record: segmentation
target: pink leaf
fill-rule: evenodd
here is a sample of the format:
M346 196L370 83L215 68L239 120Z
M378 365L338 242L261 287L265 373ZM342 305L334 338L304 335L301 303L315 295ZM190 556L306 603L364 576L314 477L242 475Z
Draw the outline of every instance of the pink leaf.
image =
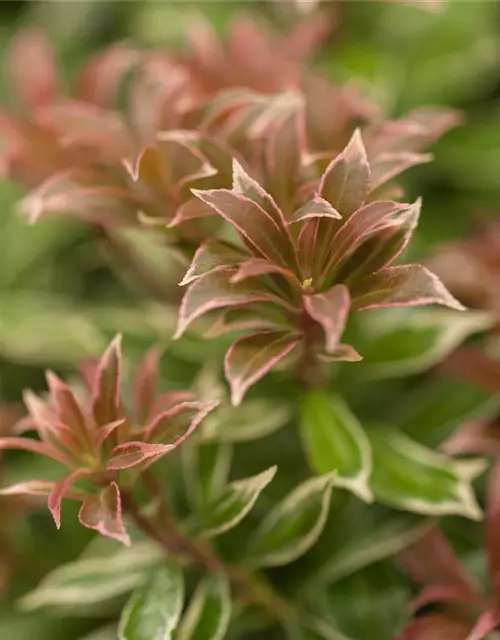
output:
M93 443L94 448L100 449L103 444L116 430L120 426L127 422L125 418L124 418L119 420L114 421L106 425L100 426L96 431Z
M144 430L145 435L148 440L163 444L170 445L174 448L180 445L199 425L202 421L218 404L217 402L204 403L200 402L186 402L175 406L167 410L155 417L149 425Z
M344 330L349 315L350 301L349 290L343 285L335 285L325 292L304 297L304 306L308 314L317 322L322 326L325 334L326 350L329 353L333 353L338 346L340 338Z
M480 597L475 587L471 585L469 580L462 570L460 563L451 546L440 531L435 529L426 533L399 556L399 561L403 568L415 582L424 587L438 586L442 589L446 587L453 589L454 593L459 594L462 601L477 603Z
M368 276L351 291L353 309L358 311L373 308L426 305L431 304L439 304L457 310L464 310L464 306L452 296L438 278L423 266L419 265L403 265L405 266L390 267Z
M220 267L231 267L237 265L245 259L245 253L239 249L223 242L215 241L210 241L199 247L195 253L189 269L180 283L180 286L184 286L193 282L201 276L211 272Z
M8 78L14 92L18 94L22 101L25 108L32 110L55 99L59 89L59 83L57 65L54 52L49 41L41 31L34 29L26 29L17 34L11 41L8 47L5 61Z
M172 451L176 445L153 444L137 441L120 444L112 450L106 465L107 470L121 470L134 467L146 462L153 462Z
M67 461L63 454L44 442L27 438L17 437L6 437L4 438L0 438L0 451L5 450L23 450L38 454L52 459L66 465Z
M471 629L471 625L450 615L440 614L432 614L418 618L407 627L395 640L467 640L467 636Z
M99 493L89 497L83 503L79 513L79 520L82 525L90 529L98 531L101 535L115 539L125 545L130 546L131 542L124 525L122 517L122 510L120 492L116 483L112 482L109 486L99 492Z
M94 383L93 396L93 412L97 425L105 425L122 417L119 415L122 366L121 335L119 334L114 339L101 358Z
M272 274L280 274L296 286L300 284L292 271L275 264L263 258L251 258L240 264L238 269L233 277L232 276L231 282L236 283L241 282L247 278Z
M374 191L403 172L408 168L432 161L432 155L403 152L396 153L386 152L379 155L370 162L371 172L371 191Z
M64 477L55 483L48 497L48 507L54 519L57 528L59 529L61 525L61 506L62 500L69 491L75 482L76 482L88 473L84 470L79 469Z
M50 391L52 403L58 414L59 421L70 428L74 432L77 439L82 439L84 442L88 440L88 427L83 413L76 397L71 388L67 385L51 371L47 371L46 376Z
M161 349L157 347L151 347L147 352L139 364L134 375L133 386L133 395L136 418L141 424L148 420L152 411L157 391L159 374L158 370L161 353Z
M5 496L30 495L49 495L55 484L54 482L33 480L20 483L0 489L0 495Z
M168 227L173 227L201 217L215 216L217 214L212 207L195 196L187 200L178 207L173 218L168 223Z
M327 201L319 196L315 196L313 200L307 202L293 212L288 222L290 224L301 222L305 220L319 218L323 217L336 219L340 219L341 216L337 210Z
M467 423L457 429L441 446L441 450L447 454L453 456L467 454L476 454L500 457L500 433L496 424L478 420Z
M286 225L280 226L264 209L246 196L238 195L228 190L220 189L219 190L199 191L193 190L194 194L207 204L213 207L215 211L239 232L244 242L255 252L258 257L265 257L283 266L289 266L294 264L293 246L287 230Z
M139 53L125 43L117 43L93 56L85 66L77 79L77 95L87 102L91 102L103 107L112 107L114 103L119 86L124 76L139 60Z
M162 394L156 399L151 413L154 416L178 404L189 401L196 401L196 393L189 391L170 391Z
M471 346L463 346L455 352L443 363L442 368L453 375L471 382L475 385L491 393L495 394L500 391L500 361L493 359L478 349Z
M370 189L370 170L360 131L356 130L346 148L329 165L322 177L319 188L319 195L329 202L343 217L349 216L364 203Z
M224 365L226 377L231 387L231 398L233 406L238 406L249 388L264 376L282 360L293 351L300 341L298 337L282 331L268 331L244 337L235 342L227 352Z
M179 338L193 321L212 310L229 307L241 307L256 302L271 302L288 309L289 305L273 294L258 279L248 279L243 282L235 283L231 281L236 272L234 269L220 269L204 275L191 284L182 301L179 314L178 325L175 338Z
M499 543L500 529L500 494L499 490L500 474L500 462L496 461L492 469L488 480L487 497L487 503L485 519L485 536L491 592L494 598L496 606L500 612L500 547Z
M337 269L358 251L363 244L382 233L396 233L400 227L405 225L407 216L408 205L387 201L380 201L365 205L357 210L347 221L343 223L330 241L330 235L326 234L321 240L321 254L324 255L322 270L326 277L331 277L331 272Z
M488 634L497 629L500 623L500 613L493 611L487 611L481 615L476 624L465 640L483 640L487 638Z

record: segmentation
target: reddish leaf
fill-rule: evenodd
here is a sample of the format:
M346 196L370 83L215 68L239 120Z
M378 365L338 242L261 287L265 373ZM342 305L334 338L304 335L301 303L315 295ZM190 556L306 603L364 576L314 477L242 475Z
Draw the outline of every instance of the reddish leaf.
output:
M200 217L214 216L217 214L212 207L206 203L201 201L196 197L192 197L178 207L173 218L168 223L168 227L174 227Z
M63 454L44 442L28 438L16 437L6 437L4 438L0 438L0 451L11 450L23 450L38 454L52 459L66 465L67 461Z
M55 484L54 482L34 480L20 483L0 489L0 495L5 496L30 495L41 495L45 496L50 494Z
M150 424L145 428L144 433L148 440L158 443L170 445L174 448L180 445L199 425L209 412L210 412L217 406L217 402L208 403L196 402L185 402L169 409L154 418Z
M221 189L217 190L201 191L193 190L194 194L204 202L212 206L215 211L238 231L245 243L251 247L259 256L267 258L284 266L294 265L293 247L287 231L284 227L280 228L273 218L263 208L247 197L239 195L227 190Z
M149 418L151 414L155 400L157 390L159 373L158 372L159 363L161 355L161 349L157 347L152 347L145 355L139 364L136 370L133 382L133 390L134 406L136 418L140 424L145 423Z
M293 330L293 324L288 325L285 318L279 317L276 313L272 313L270 309L264 305L255 305L255 308L249 309L234 309L222 312L216 319L213 324L202 334L206 337L217 337L232 332L237 331L269 329L281 329L288 328Z
M152 411L152 415L155 416L173 406L184 402L195 401L197 396L196 393L189 391L170 391L162 394L156 399Z
M467 380L491 393L496 394L500 391L500 361L491 358L483 352L478 349L471 346L464 346L449 356L442 366L444 370L463 379Z
M95 449L100 449L105 441L114 433L119 426L121 426L127 422L126 418L122 418L124 419L117 420L106 425L99 427L95 434L93 441L93 445Z
M153 444L137 441L120 444L112 450L106 465L107 470L121 470L131 468L137 466L146 462L150 463L167 454L175 448L175 445Z
M198 248L195 253L189 269L180 283L180 287L186 285L196 280L201 276L211 272L220 267L231 267L237 265L245 259L245 255L241 250L226 243L215 241L211 241Z
M473 421L465 424L454 432L441 446L441 450L447 454L453 456L467 454L476 454L500 457L500 430L497 424L484 421Z
M305 144L301 129L303 123L301 119L302 113L298 113L295 107L288 113L281 117L279 122L273 124L266 136L265 148L268 179L267 185L279 205L288 209L297 187L301 165L301 152Z
M485 640L491 632L498 628L500 624L500 613L493 611L487 611L481 615L476 624L465 640Z
M257 302L272 302L281 306L287 307L286 303L279 298L271 294L264 284L256 279L248 279L243 282L235 283L231 281L236 272L234 269L221 269L202 276L189 286L181 304L177 330L174 337L179 338L193 321L210 311L221 308L242 306Z
M76 82L76 89L77 95L87 102L91 102L104 107L112 107L115 101L120 83L125 75L139 60L139 52L132 48L127 43L117 43L93 56L79 75Z
M426 533L399 556L400 563L413 580L424 587L438 586L442 588L452 588L456 594L460 594L463 602L474 603L481 599L479 594L462 570L460 562L446 539L438 530L434 529Z
M296 285L300 284L292 271L275 264L263 258L251 258L240 264L238 269L233 277L232 276L231 282L235 283L240 282L248 278L253 277L271 274L280 274Z
M52 402L58 414L59 421L70 428L78 439L84 442L88 441L88 426L78 401L72 390L52 372L48 371L46 376L50 391Z
M338 230L333 237L332 242L328 241L328 235L321 239L321 253L324 257L322 270L326 278L332 279L333 271L337 269L351 257L370 239L385 231L394 232L402 225L404 226L407 216L408 205L387 201L381 201L368 204L357 210Z
M471 625L464 622L449 615L439 614L434 614L418 618L408 626L396 640L466 640L471 629Z
M496 461L490 473L488 481L488 489L487 504L485 520L485 537L489 569L491 591L497 608L500 612L500 547L499 543L500 529L500 494L498 489L500 480L500 463Z
M304 296L304 306L310 316L322 326L325 334L326 350L329 354L335 352L339 344L339 340L345 328L349 313L350 301L349 290L343 285L336 285L323 293L319 293L309 296Z
M88 473L84 470L79 469L64 477L55 483L48 497L48 507L54 519L57 528L59 529L61 525L61 506L62 500L69 491L75 482L76 482Z
M101 358L94 383L93 396L93 412L97 425L105 425L120 418L119 412L122 369L121 335L119 334L114 339Z
M300 341L298 337L282 331L267 331L244 337L234 343L227 352L225 360L225 374L231 388L231 398L233 406L238 406L249 388L264 376L282 360L293 351Z
M109 486L102 490L98 493L87 498L82 505L79 514L79 520L82 525L90 529L95 530L104 536L115 539L128 547L131 542L124 525L122 517L122 512L121 499L119 489L116 483L112 482Z
M373 308L405 306L414 306L430 304L438 304L458 310L465 309L447 290L438 278L424 267L420 265L403 265L405 266L390 267L368 276L361 282L356 284L356 288L351 291L353 309L358 311Z
M386 152L379 155L375 159L370 161L371 175L371 191L374 191L406 170L411 167L432 161L432 155L403 152L397 153Z
M6 54L5 63L9 81L15 94L19 95L25 108L32 110L55 99L58 92L59 82L56 60L53 50L49 41L41 31L34 29L26 29L17 34L11 41Z
M313 200L307 202L298 209L293 212L288 222L290 224L306 220L325 217L328 218L339 219L342 217L335 208L328 202L324 199L316 195Z
M343 217L348 217L364 203L370 189L370 169L360 132L357 130L353 135L349 143L342 153L337 156L329 165L322 177L319 188L319 195L329 202Z

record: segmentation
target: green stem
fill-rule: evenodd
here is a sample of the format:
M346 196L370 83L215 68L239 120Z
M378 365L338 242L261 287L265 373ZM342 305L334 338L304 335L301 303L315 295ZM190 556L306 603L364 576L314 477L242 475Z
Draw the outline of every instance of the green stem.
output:
M207 572L225 574L230 581L241 600L250 605L260 606L272 620L283 621L289 619L295 615L293 610L287 602L279 596L269 584L262 579L257 579L253 574L243 567L234 565L226 565L215 553L210 547L201 544L182 535L177 528L171 516L170 510L161 491L156 479L152 474L148 473L145 479L145 484L154 499L159 501L159 515L161 519L161 526L142 513L135 501L131 492L124 491L122 497L122 503L125 510L144 533L163 547L168 553L185 559L204 568Z

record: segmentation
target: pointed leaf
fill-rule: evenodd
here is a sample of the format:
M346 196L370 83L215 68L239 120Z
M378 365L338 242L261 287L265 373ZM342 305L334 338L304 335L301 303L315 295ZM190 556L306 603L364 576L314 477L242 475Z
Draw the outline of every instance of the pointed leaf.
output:
M194 194L204 202L212 206L215 211L238 231L246 244L255 252L256 256L264 257L276 262L282 266L294 266L293 247L285 225L281 226L260 206L250 199L227 190L221 190L194 191Z
M107 470L121 470L131 468L146 463L150 464L175 449L175 444L160 444L135 441L137 442L127 442L117 446L112 451L106 465Z
M133 386L134 409L136 413L136 417L140 424L144 424L150 418L154 405L158 383L158 369L161 353L160 349L153 346L145 355L139 364L134 375Z
M301 437L306 456L312 469L322 475L336 470L338 476L336 482L340 486L345 487L367 502L372 500L369 478L372 470L372 459L369 441L362 427L345 403L337 396L333 396L321 391L310 391L303 400L300 421Z
M226 377L231 387L231 401L234 406L239 406L247 390L254 384L263 377L282 360L292 352L299 343L299 338L282 331L266 331L241 338L233 344L227 352L224 365Z
M162 566L152 573L146 583L135 591L122 613L119 628L119 640L171 640L178 623L182 609L184 597L184 589L182 569L174 558L168 558Z
M231 612L231 599L229 585L226 579L221 576L211 576L199 584L191 600L188 608L179 626L177 634L177 640L224 640L229 624Z
M200 424L203 420L217 405L217 401L210 402L184 402L171 408L156 416L150 424L146 427L145 432L146 438L151 441L176 447L186 440Z
M285 304L278 297L273 295L262 282L255 278L236 283L231 281L236 272L234 269L221 269L202 276L189 286L180 307L178 325L175 338L179 338L193 321L212 310L228 307L241 307L256 302L272 302L281 306Z
M97 425L104 425L112 422L120 418L119 411L122 367L121 340L121 335L117 335L102 357L100 361L96 376L94 383L94 391L93 412Z
M164 552L156 543L146 542L135 542L132 547L123 547L102 557L94 558L83 557L75 561L57 568L46 576L35 590L25 596L21 602L24 610L34 610L48 606L67 606L74 607L99 605L129 592L144 582L148 572L156 566L164 557Z
M124 525L122 515L121 499L118 486L114 481L110 485L96 494L87 498L82 505L79 514L79 520L82 525L90 529L98 531L101 535L115 539L128 547L131 542Z
M276 473L277 467L274 466L259 474L242 480L235 481L226 486L220 495L208 504L200 516L197 523L199 529L203 536L210 537L226 532L236 526L251 510L263 489L268 485Z
M375 496L380 500L394 507L428 515L446 515L457 514L477 520L481 518L481 511L475 499L471 484L472 480L484 470L484 463L480 460L457 462L441 454L425 448L398 431L386 428L368 430L373 453L373 469L371 484Z
M353 135L349 143L342 153L337 156L329 165L322 177L319 189L319 195L326 200L344 217L349 216L363 204L368 194L370 187L370 169L360 132L357 130Z
M67 426L79 436L85 438L87 435L87 428L85 418L75 395L71 389L53 373L49 371L46 375L49 387L52 402L56 409L60 422Z
M313 200L307 202L293 212L288 222L291 224L310 219L326 217L326 218L339 219L342 217L337 210L326 200L316 195Z
M293 272L289 269L284 268L263 258L250 258L240 264L238 269L232 279L232 282L240 282L250 277L266 275L275 273L283 276L289 280L294 285L299 284L297 279Z
M379 326L375 326L373 314L366 322L366 343L363 339L357 345L363 355L363 362L359 367L359 374L375 378L386 378L414 374L428 369L442 361L460 345L470 335L487 329L493 320L488 314L470 312L466 314L440 309L425 309L398 316L394 315L391 321L385 312Z
M211 241L197 249L189 268L180 284L182 286L189 284L205 274L209 273L220 267L230 267L235 266L244 260L246 256L241 250L224 243L220 242Z
M479 618L474 627L465 640L483 640L487 639L489 634L497 629L500 622L500 613L493 611L485 611Z
M471 629L470 624L449 614L432 614L418 618L406 628L395 640L445 640L467 640L467 636Z
M310 316L322 326L325 334L326 351L331 354L339 345L339 341L345 327L349 313L350 301L349 290L343 285L335 285L325 292L304 297L304 306Z
M387 268L367 277L360 283L356 283L356 288L351 288L352 302L353 309L358 311L372 308L406 306L414 306L432 304L439 304L457 310L463 310L464 306L454 298L436 276L421 265L406 265Z
M59 529L61 525L61 503L67 492L69 492L75 482L87 474L88 473L84 470L79 469L67 475L55 483L48 497L48 507L54 519L57 528Z
M323 530L329 511L332 488L335 481L335 473L324 476L311 478L300 485L289 494L286 498L276 505L264 519L249 543L248 560L253 566L278 566L291 563L309 550L314 544Z

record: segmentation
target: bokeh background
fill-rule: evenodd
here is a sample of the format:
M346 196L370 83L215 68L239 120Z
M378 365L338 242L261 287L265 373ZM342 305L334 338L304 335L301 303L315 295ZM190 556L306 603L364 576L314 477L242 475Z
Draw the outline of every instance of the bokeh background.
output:
M500 215L500 3L493 1L446 1L421 7L417 3L347 1L326 3L324 17L332 22L332 32L313 62L336 82L355 82L391 118L421 105L443 105L461 109L464 117L463 125L447 134L433 149L435 161L408 171L404 181L410 198L423 197L423 216L411 250L420 257L430 257L446 242L470 237L480 221L493 220ZM114 333L122 330L131 359L155 340L169 334L175 320L169 310L147 295L140 283L130 279L119 259L97 241L94 230L76 221L58 218L31 227L15 208L23 192L20 187L5 181L0 182L0 401L5 413L20 400L23 388L44 388L43 369L51 368L68 375L76 360L99 353ZM194 15L205 14L220 34L234 13L251 14L279 29L284 28L304 4L256 0L252 2L124 1L10 2L0 1L0 53L17 30L32 25L46 30L59 53L63 76L68 78L89 54L117 40L130 39L145 46L160 45L182 47L185 28ZM65 620L16 613L11 602L54 566L77 555L90 536L68 515L65 535L58 536L48 515L31 511L7 531L7 517L0 519L0 553L4 538L23 554L8 596L0 597L0 639L73 640L92 628L93 622L76 618ZM200 347L209 358L211 345L185 342L174 347L162 373L174 387L190 380L200 358ZM22 477L29 463L30 477L51 471L32 467L43 463L19 455L12 464L1 466L2 482ZM158 269L169 269L164 255L147 254ZM9 104L10 98L4 80L0 80L0 102Z

